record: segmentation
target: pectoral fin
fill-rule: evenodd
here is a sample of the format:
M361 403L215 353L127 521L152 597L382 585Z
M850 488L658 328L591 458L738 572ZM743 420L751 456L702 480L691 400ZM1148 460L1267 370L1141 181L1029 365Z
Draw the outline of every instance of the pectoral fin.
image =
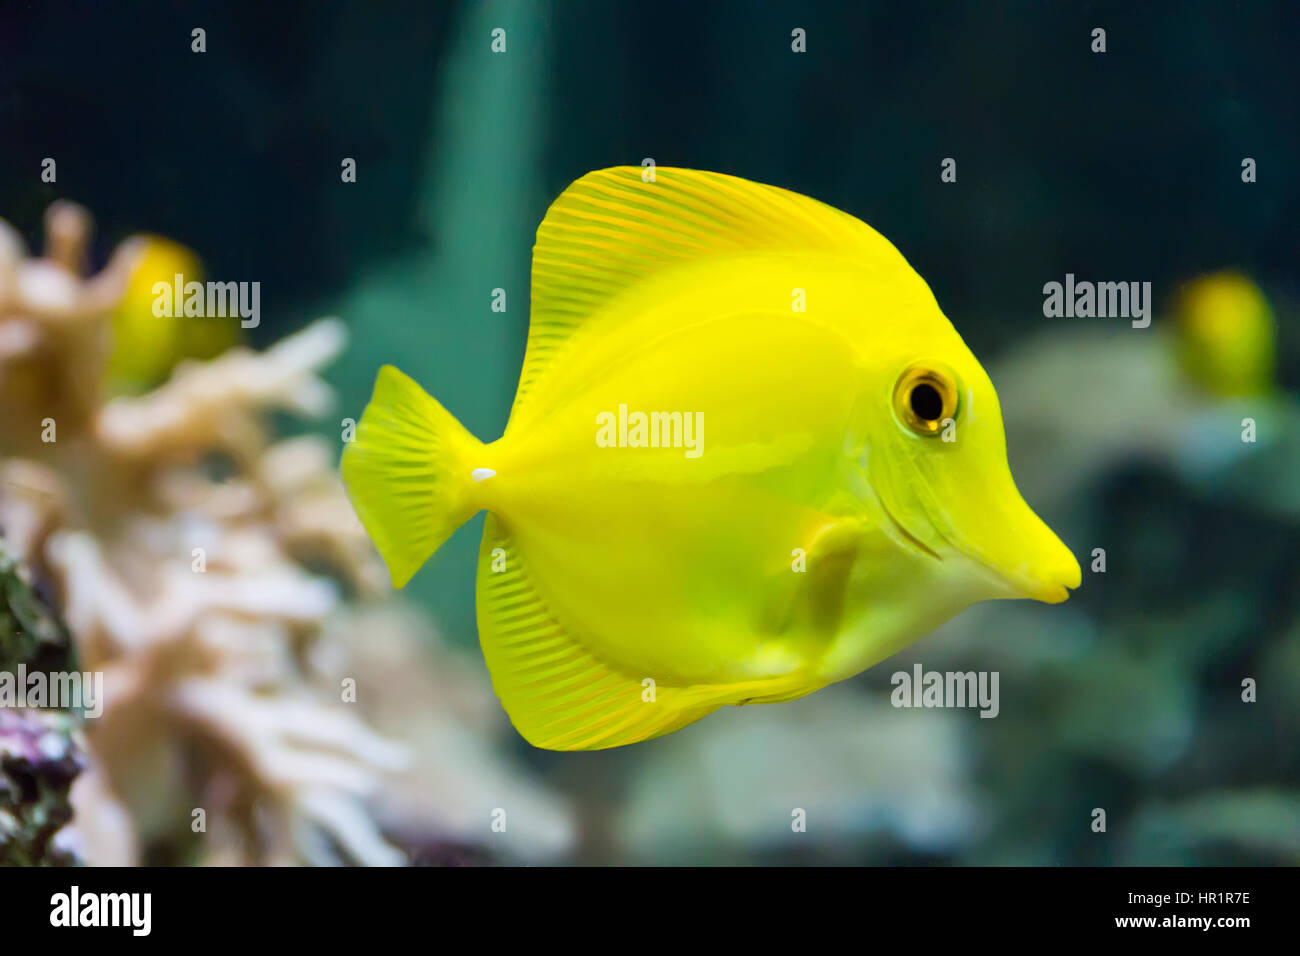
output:
M773 597L766 607L765 620L759 624L771 633L788 633L798 630L833 636L841 626L845 600L851 572L860 550L863 532L859 521L847 519L830 519L815 530L805 547L801 559L796 557L789 568L781 571L777 587L773 589Z

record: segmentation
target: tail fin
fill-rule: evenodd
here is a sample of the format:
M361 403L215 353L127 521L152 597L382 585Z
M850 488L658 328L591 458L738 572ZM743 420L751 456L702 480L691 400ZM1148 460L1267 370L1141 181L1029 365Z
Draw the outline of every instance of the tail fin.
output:
M346 444L340 468L352 504L388 567L394 586L401 588L452 533L479 510L472 491L471 470L483 463L474 457L484 446L413 380L389 364L380 369L370 401L358 423L354 441Z

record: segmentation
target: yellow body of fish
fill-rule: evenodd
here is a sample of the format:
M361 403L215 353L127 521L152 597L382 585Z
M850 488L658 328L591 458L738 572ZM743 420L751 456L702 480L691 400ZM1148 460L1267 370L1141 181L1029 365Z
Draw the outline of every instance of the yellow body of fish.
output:
M1249 397L1268 394L1275 386L1275 348L1276 326L1272 308L1261 289L1246 276L1233 272L1221 272L1190 281L1181 291L1176 312L1179 365L1194 383L1220 398Z
M988 377L941 312L927 286L889 242L862 222L804 196L718 174L661 167L649 182L638 168L622 167L587 174L555 200L539 229L533 260L531 333L509 425L499 441L481 444L408 377L386 365L341 464L348 494L400 587L451 532L480 509L489 511L478 568L477 608L481 643L497 694L520 734L540 748L593 749L627 744L676 730L724 705L789 700L858 673L976 601L1009 596L1060 602L1081 579L1075 558L1021 499L1008 472L999 403Z

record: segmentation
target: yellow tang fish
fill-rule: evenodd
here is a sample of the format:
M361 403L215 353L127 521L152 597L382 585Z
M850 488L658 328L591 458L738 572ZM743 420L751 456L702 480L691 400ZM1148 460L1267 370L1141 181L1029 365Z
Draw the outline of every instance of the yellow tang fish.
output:
M144 391L166 379L179 361L190 358L204 360L212 358L239 342L240 322L220 317L174 315L169 308L163 316L158 308L160 294L169 300L178 277L184 282L203 280L203 269L198 256L189 249L163 237L147 235L131 238L134 260L123 296L112 317L113 348L109 357L108 372L114 383L123 391Z
M1272 309L1261 288L1241 273L1221 272L1191 281L1181 290L1176 311L1177 349L1180 366L1197 385L1221 398L1263 396L1275 388L1276 321Z
M724 705L791 700L859 673L978 600L1025 597L1056 603L1081 582L1073 555L1023 501L1009 473L999 401L985 372L937 306L930 289L889 242L859 220L802 195L720 174L660 167L648 182L639 168L617 167L584 175L553 203L539 228L533 256L530 330L520 384L503 437L482 444L404 373L385 365L341 464L352 502L400 588L455 529L482 509L489 512L478 561L477 610L481 644L496 692L518 731L535 746L562 750L612 748L672 732Z

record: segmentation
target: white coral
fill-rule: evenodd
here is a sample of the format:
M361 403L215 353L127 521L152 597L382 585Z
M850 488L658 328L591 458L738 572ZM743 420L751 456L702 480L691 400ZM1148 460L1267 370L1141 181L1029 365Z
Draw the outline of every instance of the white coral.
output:
M60 433L58 443L15 442L30 456L0 461L0 521L14 551L57 585L63 616L75 637L81 668L105 673L105 711L85 728L93 765L73 795L84 828L70 835L94 863L140 862L147 847L189 830L198 809L210 834L204 852L211 862L356 862L388 866L404 859L382 837L366 805L389 772L405 765L405 751L368 729L352 707L314 685L302 657L339 603L337 587L298 564L294 551L309 546L335 564L342 577L373 584L383 572L351 516L327 454L300 442L271 445L261 416L272 406L319 415L333 398L317 372L343 349L346 331L338 320L322 320L259 355L239 347L207 363L183 363L166 385L139 397L102 402L108 316L123 292L140 248L128 241L98 277L79 275L91 223L81 208L60 202L47 215L47 256L29 260L17 233L0 221L0 394L35 411L58 404ZM199 465L213 450L230 454L240 468L233 481L215 481ZM52 384L76 379L79 387L54 395Z

